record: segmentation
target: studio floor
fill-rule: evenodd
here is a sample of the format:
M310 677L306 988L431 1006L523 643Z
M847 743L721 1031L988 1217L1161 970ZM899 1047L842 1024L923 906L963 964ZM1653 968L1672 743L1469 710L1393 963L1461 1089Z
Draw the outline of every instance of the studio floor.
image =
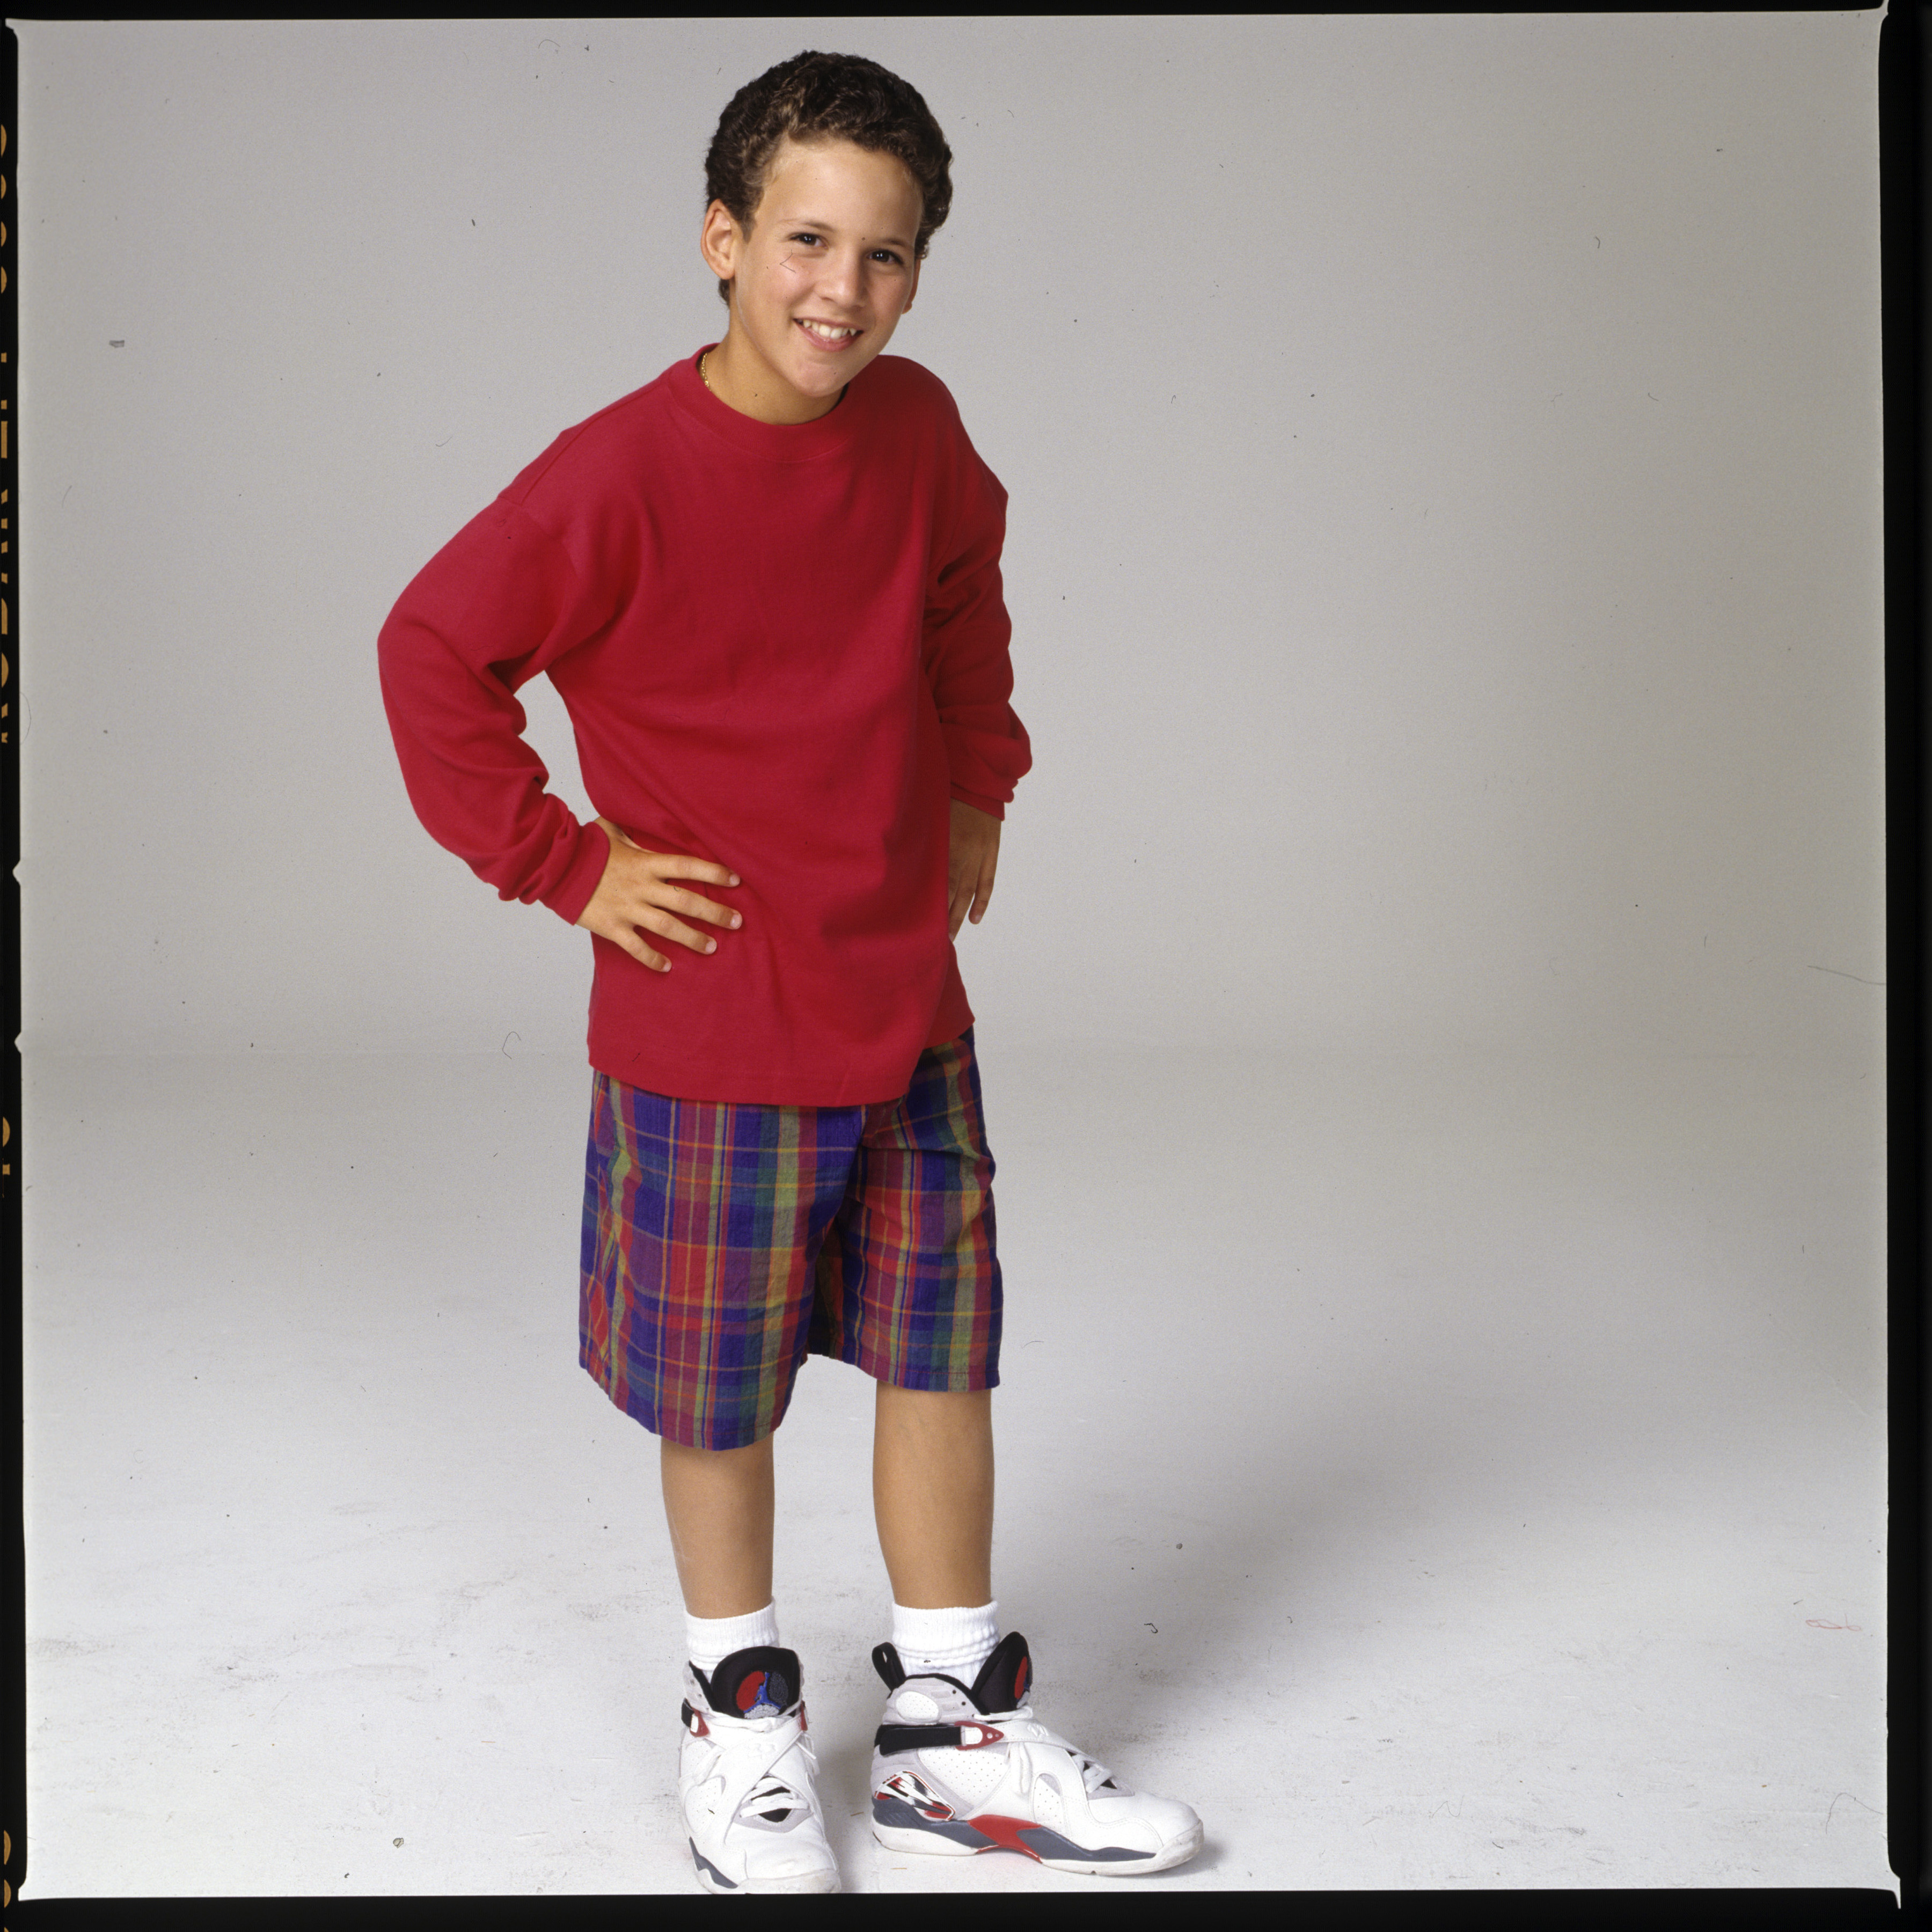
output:
M1187 1799L1208 1828L1196 1860L1150 1880L1063 1877L1011 1854L921 1862L873 1846L863 1807L890 1596L869 1520L870 1384L844 1365L809 1362L778 1439L778 1618L798 1650L845 1888L852 1891L1894 1886L1885 1856L1882 1073L1766 1058L1343 1060L1177 1053L1128 1070L1114 1057L980 1038L1006 1289L995 1568L1001 1622L1032 1642L1039 1716L1138 1786ZM25 1895L683 1893L696 1888L674 1813L682 1619L657 1487L656 1446L577 1367L575 1262L587 1069L514 1052L435 1058L33 1059L26 1069L25 1364L29 1799Z

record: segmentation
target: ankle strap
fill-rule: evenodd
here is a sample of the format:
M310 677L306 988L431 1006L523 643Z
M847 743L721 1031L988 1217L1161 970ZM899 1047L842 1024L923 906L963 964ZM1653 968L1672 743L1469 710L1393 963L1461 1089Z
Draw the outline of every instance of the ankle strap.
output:
M882 1724L875 1732L874 1747L886 1756L927 1748L953 1748L970 1750L1004 1740L1006 1734L996 1726L972 1720L959 1724L925 1726Z

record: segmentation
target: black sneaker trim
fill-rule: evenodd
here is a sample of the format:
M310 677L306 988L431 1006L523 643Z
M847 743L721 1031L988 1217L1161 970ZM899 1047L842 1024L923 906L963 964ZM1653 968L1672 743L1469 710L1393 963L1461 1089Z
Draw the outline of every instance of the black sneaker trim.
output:
M1027 1640L1018 1631L1012 1631L1002 1639L982 1664L968 1694L978 1709L987 1714L1012 1712L1024 1704L1032 1687L1032 1670Z
M1023 1635L1014 1630L1001 1640L983 1663L970 1685L945 1672L922 1672L958 1688L983 1715L1012 1712L1024 1704L1032 1683L1032 1666L1028 1642ZM890 1692L898 1690L909 1676L894 1645L882 1642L871 1653L875 1668Z
M926 1748L959 1748L962 1738L962 1727L957 1725L922 1726L881 1724L874 1733L874 1748L887 1756Z
M922 1726L886 1724L879 1726L874 1734L874 1748L889 1756L923 1748L977 1749L997 1742L1005 1742L1005 1736L995 1725L969 1720L964 1724ZM969 1730L979 1734L970 1738L965 1734Z
M802 1698L801 1666L796 1652L784 1647L758 1646L737 1651L724 1658L708 1674L693 1664L690 1666L712 1713L733 1718L742 1715L736 1700L740 1688L753 1674L763 1672L769 1680L767 1690L785 1713L797 1707Z

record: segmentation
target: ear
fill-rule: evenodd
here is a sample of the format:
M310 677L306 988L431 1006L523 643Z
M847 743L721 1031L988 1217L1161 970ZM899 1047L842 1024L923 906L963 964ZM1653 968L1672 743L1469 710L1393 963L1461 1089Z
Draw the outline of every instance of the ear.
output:
M730 280L735 275L743 238L736 222L721 201L714 200L706 208L700 231L700 251L714 276Z

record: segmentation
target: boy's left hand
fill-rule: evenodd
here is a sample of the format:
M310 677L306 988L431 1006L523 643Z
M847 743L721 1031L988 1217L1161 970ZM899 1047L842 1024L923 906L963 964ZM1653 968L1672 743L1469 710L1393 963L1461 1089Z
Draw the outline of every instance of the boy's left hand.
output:
M1000 820L956 800L952 800L949 868L949 938L956 938L963 921L969 916L974 924L980 922L991 896L994 883L1002 824Z

